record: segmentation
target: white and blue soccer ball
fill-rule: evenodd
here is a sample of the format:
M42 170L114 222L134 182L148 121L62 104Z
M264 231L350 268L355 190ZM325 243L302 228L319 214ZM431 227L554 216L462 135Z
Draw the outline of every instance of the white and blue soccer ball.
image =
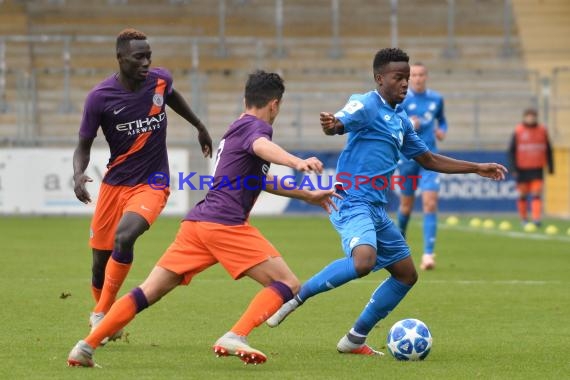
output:
M415 319L404 319L395 323L390 330L387 337L387 347L389 352L395 359L405 361L413 361L424 360L428 355L432 346L432 336L426 324L419 320Z

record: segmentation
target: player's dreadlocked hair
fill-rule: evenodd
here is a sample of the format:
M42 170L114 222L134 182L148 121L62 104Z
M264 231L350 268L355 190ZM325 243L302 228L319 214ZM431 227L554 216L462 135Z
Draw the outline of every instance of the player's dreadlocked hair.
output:
M131 28L127 28L120 32L117 37L116 42L116 47L117 53L122 49L127 46L128 43L132 40L146 40L147 36L142 32L138 30Z
M262 70L258 70L249 75L245 88L245 102L246 108L261 108L267 105L271 100L276 99L281 100L282 97L285 90L284 81L277 73L269 73Z
M373 70L374 74L379 74L383 67L391 62L409 62L409 56L405 52L398 48L386 48L377 52L374 58L373 63Z

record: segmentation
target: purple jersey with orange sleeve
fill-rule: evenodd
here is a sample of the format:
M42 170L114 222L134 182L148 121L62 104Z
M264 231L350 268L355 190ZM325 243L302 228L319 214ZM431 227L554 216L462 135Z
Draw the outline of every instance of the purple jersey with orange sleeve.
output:
M186 215L185 220L214 222L226 225L237 225L244 224L247 220L250 212L265 183L264 177L268 171L270 163L255 155L253 148L253 142L259 138L272 139L272 126L252 115L244 115L230 126L220 142L217 153L212 187L201 201Z
M79 136L85 138L95 138L100 126L110 148L110 158L107 165L107 171L102 181L108 184L132 186L147 182L150 175L156 172L162 172L168 175L169 171L166 144L166 135L167 119L165 109L167 96L172 93L172 77L168 71L158 68L152 68L145 81L137 91L129 91L122 86L116 73L104 80L90 91L85 102Z

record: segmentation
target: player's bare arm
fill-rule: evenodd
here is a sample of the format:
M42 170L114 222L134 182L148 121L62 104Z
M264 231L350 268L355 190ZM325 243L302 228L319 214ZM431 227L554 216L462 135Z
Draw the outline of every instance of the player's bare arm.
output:
M444 140L446 136L446 132L443 129L436 127L434 131L436 137L438 141L442 141Z
M172 93L166 98L166 104L173 110L195 127L198 131L198 140L203 152L204 157L212 157L212 140L207 129L190 107L180 93L174 89L172 89Z
M320 112L320 123L324 133L328 135L344 134L344 126L341 121L336 118L333 113L324 112Z
M281 187L280 181L276 180L272 175L268 174L266 180L266 186L265 191L277 195L302 200L309 204L315 205L321 207L330 214L333 209L338 211L337 207L332 200L332 196L342 200L340 195L334 192L334 189L324 190L315 190L311 191L302 189L291 188L289 187L285 188Z
M478 163L454 159L446 156L429 152L427 152L414 158L420 165L427 169L444 173L454 174L463 173L475 173L483 177L490 178L494 180L504 180L507 170L503 165L496 163Z
M77 199L86 204L92 201L89 193L86 188L86 183L94 180L84 173L90 161L90 153L94 138L86 138L80 137L73 156L73 167L74 173L73 177L74 183L74 191Z
M260 137L253 142L253 150L256 155L261 158L272 163L286 166L298 171L309 172L322 173L323 169L323 163L315 157L311 157L306 159L302 159L291 154L276 144L264 137Z

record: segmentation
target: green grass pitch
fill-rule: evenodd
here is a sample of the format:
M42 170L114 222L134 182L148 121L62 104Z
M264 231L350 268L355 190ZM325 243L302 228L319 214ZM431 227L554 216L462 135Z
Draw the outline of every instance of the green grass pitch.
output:
M425 362L396 362L388 355L382 358L341 355L334 350L338 339L348 330L375 288L387 276L385 271L378 272L310 300L277 329L261 326L250 335L250 343L268 354L268 362L260 366L245 366L235 358L216 358L211 351L211 344L232 326L260 286L248 279L234 281L218 266L198 276L189 287L181 287L141 314L126 328L129 340L112 343L96 352L95 359L103 369L66 368L65 360L71 347L88 332L87 319L92 303L89 289L91 253L87 246L89 218L2 217L0 221L1 251L0 280L1 297L0 320L0 379L173 379L177 378L344 379L350 378L439 379L477 378L486 379L545 379L566 378L570 372L570 238L564 234L570 223L558 222L561 233L553 237L538 233L488 231L468 227L466 218L456 227L443 226L439 232L437 248L437 270L421 274L418 284L392 313L373 330L368 343L385 352L385 337L390 326L399 319L414 317L427 323L434 337L433 350ZM339 239L326 218L314 217L256 218L252 221L278 248L301 280L305 280L332 260L341 257ZM125 292L141 282L173 238L178 227L178 219L163 217L137 242L134 266L121 292ZM421 253L421 218L416 216L408 234L416 263Z

